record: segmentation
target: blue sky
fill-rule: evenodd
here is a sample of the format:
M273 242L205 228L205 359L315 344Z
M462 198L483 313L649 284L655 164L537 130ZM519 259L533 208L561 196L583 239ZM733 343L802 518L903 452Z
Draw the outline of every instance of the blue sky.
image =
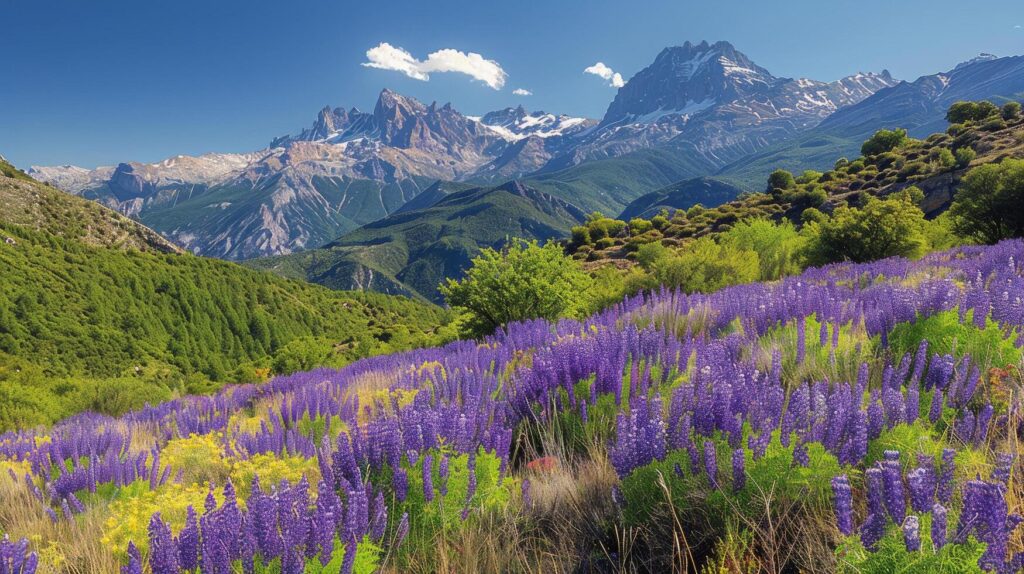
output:
M776 1L731 0L624 2L600 0L491 2L487 1L383 1L295 0L276 2L257 0L0 0L0 153L19 166L69 164L89 167L126 161L154 161L180 153L253 150L265 146L273 136L295 132L311 123L324 104L370 109L384 86L425 101L449 102L471 116L518 103L530 108L599 118L616 92L605 80L582 71L599 60L627 79L652 61L661 48L691 40L727 40L775 75L829 80L860 71L888 69L901 80L948 69L982 51L1011 56L1024 53L1024 3L1019 0L949 1L942 0ZM447 49L478 54L499 66L506 76L500 90L462 73L424 72L425 67L452 67L451 58L428 59L428 54ZM408 51L423 82L396 71L366 67L368 50L385 42ZM515 89L531 90L531 97L512 94ZM495 76L480 76L496 85Z

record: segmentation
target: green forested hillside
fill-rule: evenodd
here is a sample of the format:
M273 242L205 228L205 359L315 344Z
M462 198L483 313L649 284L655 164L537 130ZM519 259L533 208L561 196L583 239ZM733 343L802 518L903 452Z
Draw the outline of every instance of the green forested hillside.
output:
M458 277L481 248L501 245L510 237L544 240L564 236L569 228L583 221L585 213L574 205L516 182L496 187L475 188L451 193L428 208L397 213L345 235L323 248L283 256L250 261L251 266L339 289L359 288L413 294L439 302L438 285L447 277Z
M16 177L0 176L0 195L6 208L0 212L0 427L53 420L85 408L114 412L178 392L201 392L232 381L261 379L271 373L344 363L361 356L438 341L447 313L436 306L379 294L338 292L219 261L181 253L151 231L100 206L44 186L15 171Z

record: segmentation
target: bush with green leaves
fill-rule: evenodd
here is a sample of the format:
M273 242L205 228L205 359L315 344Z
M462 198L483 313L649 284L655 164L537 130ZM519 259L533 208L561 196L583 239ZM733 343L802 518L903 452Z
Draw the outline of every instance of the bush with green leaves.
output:
M867 157L874 156L888 152L904 144L908 139L906 130L902 129L891 130L883 129L878 131L861 146L861 154Z
M535 241L512 240L500 250L488 248L473 258L471 266L460 280L449 279L438 288L450 306L460 313L460 327L466 335L477 337L489 334L499 327L510 322L537 318L552 320L568 316L577 316L586 311L588 303L582 295L590 290L593 280L576 261L566 256L561 246L553 242L541 246Z
M951 105L946 114L946 120L952 124L959 124L967 122L980 122L1000 113L1000 108L991 102L985 101L976 102L970 101L958 101Z
M659 284L672 288L679 288L688 293L699 292L711 292L726 286L756 281L759 275L760 265L757 252L726 245L722 245L707 237L702 236L674 254L662 258L653 265L653 274Z
M1007 238L1024 237L1024 160L1008 158L997 164L986 164L973 168L968 172L956 193L949 211L954 230L960 235L985 243L991 244Z
M1009 102L1003 105L1001 109L1001 116L1004 120L1009 121L1017 119L1020 116L1022 107L1020 102L1014 102Z
M821 264L840 261L865 262L894 256L915 257L922 255L927 247L924 214L915 204L913 194L905 190L883 200L869 195L861 208L838 207L826 221L812 224L809 231L812 237L808 250L811 261Z

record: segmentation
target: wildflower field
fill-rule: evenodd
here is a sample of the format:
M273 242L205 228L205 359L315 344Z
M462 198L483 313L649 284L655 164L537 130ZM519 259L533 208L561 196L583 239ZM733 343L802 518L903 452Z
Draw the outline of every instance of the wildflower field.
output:
M708 295L663 292L632 298L584 321L518 322L485 339L361 360L340 370L318 370L155 405L116 419L85 413L52 426L0 434L0 574L67 572L177 573L278 572L684 572L1019 572L1024 565L1021 467L1016 453L1024 428L1021 347L1024 343L1024 241L1010 241L989 247L965 247L910 261L899 259L818 268L780 281L731 287Z

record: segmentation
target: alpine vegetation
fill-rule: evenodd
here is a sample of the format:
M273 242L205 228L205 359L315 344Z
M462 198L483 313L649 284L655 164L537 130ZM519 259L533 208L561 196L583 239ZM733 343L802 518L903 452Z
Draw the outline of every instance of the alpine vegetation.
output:
M633 297L587 319L512 323L483 339L364 359L337 370L324 369L275 378L266 384L229 386L213 396L187 396L114 418L83 413L55 425L0 434L0 530L0 572L114 571L156 574L186 572L680 571L740 567L744 571L1017 572L1024 563L1020 534L1021 477L1017 446L1021 433L1021 353L1024 337L1024 242L1014 240L987 247L964 247L911 260L893 258L865 264L838 263L779 280L731 287L709 294L662 290Z

